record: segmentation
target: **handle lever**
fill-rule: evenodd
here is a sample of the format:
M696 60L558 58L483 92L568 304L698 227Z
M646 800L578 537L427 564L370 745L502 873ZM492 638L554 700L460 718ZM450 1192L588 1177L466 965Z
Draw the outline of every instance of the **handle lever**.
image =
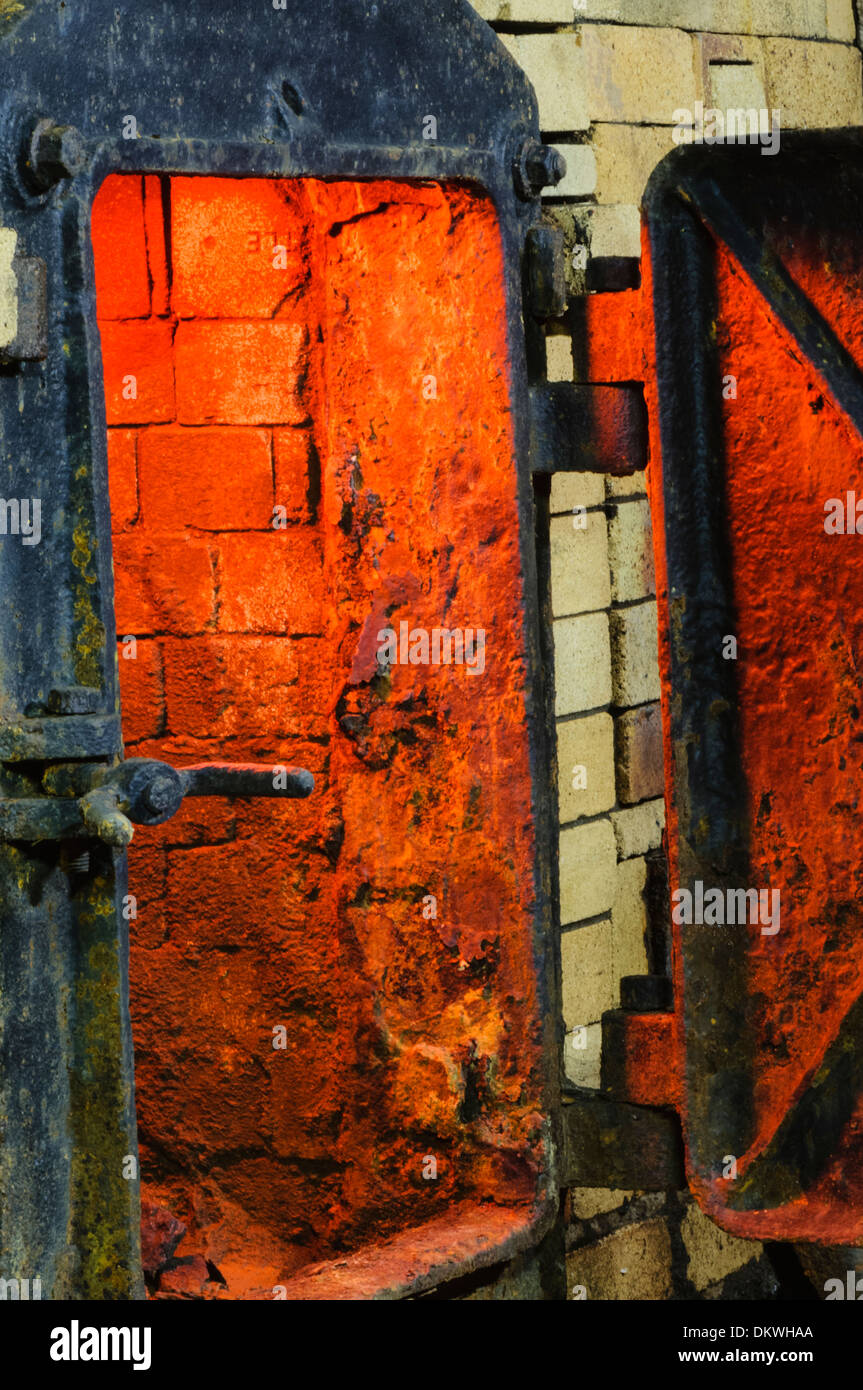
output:
M194 798L215 796L228 797L273 797L306 798L314 788L314 777L308 770L296 767L272 767L254 764L213 764L196 765L180 770L185 796Z
M0 798L0 840L34 841L92 836L120 850L131 842L134 824L158 825L175 815L185 797L258 797L298 799L308 797L314 788L314 777L308 770L291 766L252 764L202 764L179 770L155 759L133 758L117 764L79 763L56 764L46 771L41 783L49 798Z

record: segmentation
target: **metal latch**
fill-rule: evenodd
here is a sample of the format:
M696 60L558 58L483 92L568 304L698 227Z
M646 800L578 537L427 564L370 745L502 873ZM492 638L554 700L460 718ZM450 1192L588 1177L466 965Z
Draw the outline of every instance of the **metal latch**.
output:
M203 764L179 770L155 759L133 758L115 765L79 763L57 764L48 769L41 780L46 797L0 799L0 841L39 841L91 837L122 850L132 841L135 824L152 826L163 823L176 814L185 797L307 797L314 788L314 776L303 768L249 764Z

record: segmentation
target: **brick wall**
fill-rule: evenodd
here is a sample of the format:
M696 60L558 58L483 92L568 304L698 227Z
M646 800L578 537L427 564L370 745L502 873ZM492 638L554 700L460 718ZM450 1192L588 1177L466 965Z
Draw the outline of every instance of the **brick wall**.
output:
M642 304L639 288L640 200L651 170L673 146L674 112L696 106L780 108L782 129L845 126L863 123L863 87L852 0L474 0L536 86L543 133L566 154L568 175L545 205L565 230L572 304L567 320L553 327L547 340L547 369L550 380L604 381L645 379L649 307ZM648 969L648 947L662 924L649 920L649 905L662 900L650 887L661 859L663 807L651 524L643 477L620 480L584 475L554 478L552 490L552 579L555 628L561 835L560 854L566 1075L579 1085L599 1085L602 1013L619 1005L619 979ZM707 1220L685 1194L673 1195L576 1190L567 1197L568 1285L587 1298L774 1297L778 1278L759 1244L728 1237Z
M178 766L209 760L297 762L321 775L328 728L323 702L310 676L320 662L323 588L322 546L314 524L315 485L306 350L314 301L305 284L304 216L285 191L269 183L114 176L103 185L94 203L92 227L107 414L119 666L127 756L155 756ZM302 1211L313 1212L283 1136L300 1129L310 1077L322 1094L332 1085L321 1055L267 1054L261 1037L283 1014L278 986L255 957L266 948L298 987L311 956L322 966L321 942L304 923L289 889L301 866L280 841L292 828L316 841L306 805L189 801L165 827L137 830L128 861L137 914L130 923L132 1004L144 1202L161 1202L186 1223L190 1240L179 1253L212 1259L236 1296L271 1272L272 1283L292 1265L291 1240L304 1240ZM313 1011L321 1022L333 1016L335 979L322 968ZM313 1169L327 1146L306 1132L297 1144ZM267 1134L276 1126L286 1164L266 1164ZM259 1157L245 1173L228 1155L248 1149ZM269 1258L251 1236L256 1222L270 1232ZM274 267L273 246L290 248L289 269ZM284 504L289 525L273 529L275 505ZM209 1234L215 1225L232 1232L221 1246ZM266 1200L255 1190L268 1165ZM287 316L272 317L286 300Z

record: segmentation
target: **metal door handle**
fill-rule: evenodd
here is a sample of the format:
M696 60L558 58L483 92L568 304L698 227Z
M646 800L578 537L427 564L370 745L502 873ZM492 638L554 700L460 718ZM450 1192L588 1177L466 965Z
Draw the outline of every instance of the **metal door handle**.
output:
M277 797L294 799L307 797L314 788L314 776L304 768L278 765L212 763L177 769L156 759L132 758L113 766L96 763L67 763L50 766L41 780L48 797L0 799L0 840L38 841L91 836L121 850L131 842L135 824L158 825L173 817L186 797Z

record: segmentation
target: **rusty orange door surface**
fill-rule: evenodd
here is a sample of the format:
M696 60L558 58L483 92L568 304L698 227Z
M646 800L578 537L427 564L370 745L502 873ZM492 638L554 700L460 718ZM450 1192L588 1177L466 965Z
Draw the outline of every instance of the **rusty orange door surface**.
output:
M531 1241L544 1159L535 1088L542 1086L542 1029L530 934L517 928L536 897L524 691L517 506L504 319L486 310L503 292L502 248L492 206L478 191L456 186L115 175L103 184L94 206L93 232L107 409L123 727L128 755L163 758L180 767L216 759L311 768L316 792L301 806L212 799L134 837L129 880L139 908L131 927L130 981L144 1201L187 1227L179 1254L199 1259L196 1291L233 1298L364 1297L430 1273L462 1248L482 1254L503 1241Z
M682 1059L682 1105L690 1183L703 1207L725 1228L746 1236L853 1244L863 1239L863 880L859 806L863 765L863 169L859 134L784 138L780 159L763 160L757 147L688 149L671 156L656 173L646 201L650 284L657 331L651 481L660 579L660 634L677 1011L674 1028Z

